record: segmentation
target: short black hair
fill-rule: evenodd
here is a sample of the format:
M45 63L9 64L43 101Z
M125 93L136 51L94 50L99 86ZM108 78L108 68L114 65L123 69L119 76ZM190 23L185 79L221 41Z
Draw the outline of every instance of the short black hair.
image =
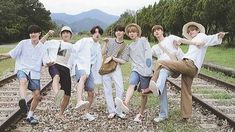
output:
M31 25L28 27L28 31L29 35L31 33L37 33L41 32L41 28L37 25Z
M93 35L94 34L96 29L98 29L98 30L101 36L103 33L103 29L99 26L94 26L90 31L91 34Z
M118 25L114 28L114 32L121 31L125 32L125 27L120 25Z

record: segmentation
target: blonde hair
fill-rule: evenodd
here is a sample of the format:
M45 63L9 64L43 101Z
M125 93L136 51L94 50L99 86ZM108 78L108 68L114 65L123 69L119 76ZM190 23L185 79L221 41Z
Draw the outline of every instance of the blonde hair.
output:
M127 33L132 32L137 32L139 35L139 31L136 26L130 26L129 28L128 26Z

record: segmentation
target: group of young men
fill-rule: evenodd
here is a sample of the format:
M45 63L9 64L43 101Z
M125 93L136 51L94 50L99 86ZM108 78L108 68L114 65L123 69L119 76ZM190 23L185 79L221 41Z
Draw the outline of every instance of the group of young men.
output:
M38 120L33 115L34 111L40 100L40 77L42 64L49 67L48 70L53 80L52 87L55 94L55 104L60 107L60 111L56 117L63 118L63 114L69 102L71 95L71 76L74 76L77 82L76 85L77 105L74 107L79 111L84 111L82 118L91 121L95 119L95 116L89 113L94 97L94 92L95 84L103 84L104 96L106 101L108 113L108 118L111 119L116 116L120 118L125 118L125 114L129 112L129 103L135 90L139 91L141 96L140 109L134 120L141 123L147 101L148 94L152 93L160 98L160 110L159 115L153 121L158 122L168 119L168 105L166 79L170 76L177 78L180 74L182 79L181 98L181 115L184 120L189 119L192 113L192 99L191 86L194 78L199 72L208 46L216 45L221 43L226 32L220 32L214 35L205 35L205 29L201 24L194 22L189 22L183 26L183 35L186 39L172 35L165 37L162 25L154 25L152 29L153 36L157 39L158 43L151 48L147 39L141 36L141 27L133 22L125 27L119 25L115 27L114 33L116 37L105 39L102 49L99 42L103 33L103 29L97 25L90 30L91 37L83 38L79 40L74 44L70 43L73 33L70 27L66 26L62 27L60 34L61 40L47 40L49 36L53 35L53 31L50 30L45 36L40 39L41 33L40 27L36 25L29 26L28 30L30 39L22 40L14 49L7 53L0 54L0 56L8 56L16 59L15 69L20 85L20 96L19 105L23 113L27 114L26 120L31 124L37 124ZM130 60L131 62L131 71L129 79L129 86L126 92L125 101L124 98L124 89L122 72L120 65ZM115 61L117 65L114 71L100 75L99 71L102 64L108 63L111 61ZM26 93L27 89L32 90L33 98L29 109L26 98ZM183 53L179 46L182 43L189 44L189 48L186 54ZM123 38L125 34L133 41L130 45L126 45ZM116 93L115 100L113 97L112 86L112 82L114 82ZM88 96L86 101L83 100L83 90L87 91ZM153 67L152 55L158 59L156 65ZM103 61L102 56L106 56Z

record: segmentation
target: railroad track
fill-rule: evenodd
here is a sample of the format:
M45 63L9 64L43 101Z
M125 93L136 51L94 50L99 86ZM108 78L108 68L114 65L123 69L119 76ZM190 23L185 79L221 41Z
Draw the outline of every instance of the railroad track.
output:
M112 125L109 124L111 120L105 120L107 115L108 114L102 113L103 105L105 104L102 94L97 99L100 104L93 106L93 110L99 115L99 119L96 120L96 124L83 121L80 116L74 108L75 104L70 104L67 111L65 113L68 117L67 121L62 121L54 116L58 112L58 108L55 107L53 100L54 96L52 91L48 91L50 92L45 93L42 101L37 108L35 112L39 117L40 121L39 125L32 127L22 120L12 125L12 122L10 120L7 124L12 127L10 128L8 127L9 130L16 130L14 129L25 131L52 131L69 130L73 131L77 130L86 131L95 129L100 131L109 130L113 128L117 129L117 122L121 122L121 124L126 124L126 126L120 125L121 130L126 130L129 124L138 130L143 130L143 128L148 130L157 130L153 128L156 125L149 124L148 118L151 118L152 118L153 114L151 115L153 111L152 109L145 113L150 113L150 117L147 116L147 120L143 126L131 122L134 115L131 115L129 120L120 121L117 118L116 123L111 123ZM229 119L223 117L223 115L228 115L232 118L234 113L230 113L228 112L235 111L233 108L235 105L235 94L225 87L221 86L216 86L219 84L210 83L207 81L197 78L193 81L193 86L192 90L194 94L193 98L197 103L196 98L198 98L210 105L213 104L212 108L218 109L223 114L222 116L213 112L221 119L225 119L233 126L234 126ZM207 98L212 90L215 94L220 93L226 92L225 93L229 94L230 99L219 99ZM171 91L167 91L169 92L168 97L177 102L171 103L178 106L180 97L180 96L174 94L173 95ZM42 82L44 86L48 81L50 77L42 75ZM180 83L180 78L178 79L170 79L170 81L174 81L174 86L177 87ZM18 97L15 102L16 102L15 107L19 108L18 107ZM207 89L207 94L205 91L201 93L200 91L203 91L203 89ZM72 97L74 97L76 93L72 91ZM18 87L16 86L15 90L18 92ZM9 86L9 81L5 83ZM133 107L132 110L133 111L137 108ZM94 127L88 127L92 124ZM150 125L147 129L146 125ZM128 129L133 131L136 129ZM75 100L71 98L72 102ZM212 110L208 108L209 112ZM199 114L194 111L193 113ZM44 72L48 74L48 71ZM103 123L97 123L102 121ZM108 124L108 125L104 125L104 123ZM177 97L179 99L175 100ZM79 122L79 125L76 124ZM2 89L1 85L0 89ZM230 120L234 120L233 118ZM99 92L102 93L102 91ZM17 85L19 84L14 84ZM1 91L0 94L1 96Z
M10 57L1 57L0 60L1 61L8 59L10 59Z
M16 75L14 74L4 79L0 80L0 131L3 131L12 124L23 118L22 113L21 115L20 109L18 105L19 97L19 83L16 78ZM42 77L41 82L42 86L41 89L41 93L46 91L46 89L51 83L51 79L48 74L48 71L45 69L43 69ZM29 100L27 103L29 104L32 100L31 92L28 89L27 94L27 100Z
M209 77L203 74L199 74L198 78L195 78L192 85L193 100L201 105L210 111L221 119L226 119L231 125L231 126L235 128L235 87L233 84L229 84L211 77ZM174 86L176 89L180 90L181 78L180 80L180 77L176 79L169 79L170 84Z

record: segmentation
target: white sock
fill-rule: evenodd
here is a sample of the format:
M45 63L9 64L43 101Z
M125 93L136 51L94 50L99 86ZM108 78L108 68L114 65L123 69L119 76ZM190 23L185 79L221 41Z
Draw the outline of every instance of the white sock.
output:
M27 117L28 118L32 117L33 115L33 111L29 111Z

